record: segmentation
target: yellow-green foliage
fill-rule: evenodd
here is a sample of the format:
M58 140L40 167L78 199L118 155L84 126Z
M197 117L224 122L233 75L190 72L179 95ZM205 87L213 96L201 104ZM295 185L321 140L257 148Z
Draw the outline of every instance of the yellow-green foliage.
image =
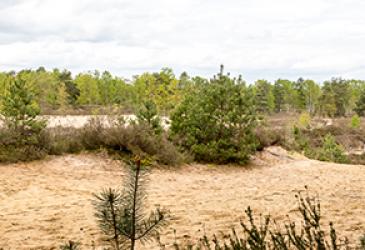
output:
M309 113L305 112L303 112L299 117L297 122L297 126L301 128L309 128L311 123L311 118Z
M349 161L347 156L346 156L344 147L336 142L334 137L330 134L328 134L324 137L322 146L319 150L318 159L322 161L326 161L340 163L348 163Z
M356 114L352 116L351 121L351 128L355 129L359 128L361 124L361 120L359 116Z

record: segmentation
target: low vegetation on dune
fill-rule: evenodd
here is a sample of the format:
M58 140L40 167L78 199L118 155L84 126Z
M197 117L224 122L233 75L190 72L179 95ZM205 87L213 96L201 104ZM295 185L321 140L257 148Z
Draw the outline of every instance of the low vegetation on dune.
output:
M305 98L307 91L321 91L315 83L301 79L294 83L279 81L273 86L268 82L261 80L254 85L248 85L240 78L234 78L224 74L222 65L221 72L209 80L198 78L190 79L185 73L180 80L175 79L171 70L164 70L158 74L145 74L136 79L134 85L125 86L116 92L110 92L109 98L121 101L121 90L132 91L129 97L134 96L134 109L137 119L132 122L125 122L122 117L107 124L93 117L83 128L63 127L47 128L45 121L40 120L41 111L51 99L42 99L44 94L31 79L36 76L48 76L60 85L64 84L63 94L55 99L55 107L71 106L75 108L88 100L92 104L92 89L100 97L106 95L101 87L108 89L109 83L122 84L119 81L106 73L101 76L81 75L73 79L67 72L23 71L16 74L9 74L2 78L5 89L2 94L0 107L4 123L0 129L0 162L13 162L40 159L48 155L58 155L66 153L76 153L86 150L106 149L110 152L120 152L125 156L139 154L158 164L169 165L177 165L183 162L196 161L223 164L227 163L246 164L254 152L270 145L282 145L287 149L299 151L311 158L342 163L365 163L363 149L365 132L361 122L362 92L357 93L356 114L345 124L314 126L314 115L324 108L319 103ZM294 110L304 111L301 115L291 114L299 118L293 122L281 124L278 128L262 119L275 111L280 112ZM326 82L321 90L324 97L340 95L340 91L351 88L352 82L335 79L331 82ZM341 115L349 113L350 104L342 98L343 102L336 101L332 106L334 114ZM161 123L160 115L170 113L171 124L164 128ZM287 88L294 90L296 101L292 104L288 103L287 95L291 93ZM97 84L87 92L82 86L86 80ZM62 97L66 100L56 100ZM166 106L166 101L172 105ZM106 96L102 99L110 100Z
M41 159L48 155L104 150L119 159L130 160L136 155L144 161L129 162L129 175L122 190L108 189L94 196L95 215L111 249L135 249L136 241L157 240L162 250L166 244L178 249L252 249L334 249L365 248L365 235L359 244L342 239L331 223L328 227L321 225L321 208L318 198L298 192L298 211L301 217L297 220L274 221L268 216L255 216L250 207L245 210L248 221L241 221L242 233L233 229L231 233L223 236L205 236L198 242L185 245L180 243L162 243L159 237L160 230L169 221L169 213L157 207L149 216L144 213L143 199L147 196L143 192L145 165L178 165L192 161L207 163L244 165L248 163L252 155L270 145L279 145L302 153L309 158L339 163L365 163L364 142L365 131L360 117L364 115L365 90L363 81L349 81L338 78L327 81L321 86L310 80L299 79L295 82L279 79L273 85L263 79L247 86L241 77L233 78L223 72L223 65L219 74L208 80L200 77L191 78L185 73L177 80L170 69L164 69L158 73L146 73L135 78L132 84L128 84L122 79L111 76L108 72L80 74L73 79L67 71L46 72L42 67L36 71L22 71L18 73L0 74L0 106L2 121L0 129L0 162L15 162ZM82 107L82 105L118 105L119 109L136 112L136 120L126 121L122 116L106 123L94 116L83 128L67 127L48 127L45 121L41 119L42 108L48 111L63 111ZM350 114L353 116L346 123L317 125L314 116L342 117ZM274 112L295 115L297 119L277 127L269 118ZM60 248L74 250L83 248L78 242L70 241ZM169 115L171 120L169 126L162 126L160 115ZM353 151L360 148L360 154Z
M35 102L34 95L23 96L22 92L32 93L31 89L18 89L10 92L9 98L16 100L23 100L19 103L3 102L3 110L10 108L17 109L22 112L22 116L14 116L15 112L3 112L5 125L14 120L18 123L25 123L30 116L34 125L26 124L28 132L38 139L32 145L28 143L23 146L25 150L38 150L43 154L35 154L25 151L22 159L10 149L19 146L14 143L18 138L8 142L3 141L2 155L0 161L9 162L22 160L42 158L44 154L58 154L79 152L83 150L95 150L104 148L111 152L118 152L127 155L139 154L159 164L176 165L184 160L193 159L197 161L219 163L237 163L242 164L247 163L251 154L255 152L257 142L253 132L257 119L253 101L252 91L245 87L241 80L236 81L223 73L223 66L221 72L207 83L196 89L191 95L187 95L182 103L177 108L171 119L171 130L163 130L158 112L158 107L153 100L144 100L137 111L136 120L127 124L122 118L117 121L107 125L96 119L92 119L82 129L68 128L61 128L45 129L45 125L40 129L36 131L32 128L42 122L35 119L40 112L29 109ZM6 133L16 131L13 127L7 126L1 129ZM15 77L13 82L10 82L10 89L14 87L19 80ZM28 157L30 153L34 157Z

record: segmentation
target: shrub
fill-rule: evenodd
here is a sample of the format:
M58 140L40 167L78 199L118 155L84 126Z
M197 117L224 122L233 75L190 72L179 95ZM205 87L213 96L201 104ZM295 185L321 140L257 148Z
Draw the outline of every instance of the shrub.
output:
M37 146L33 145L22 146L10 145L0 145L0 162L7 163L24 162L36 160L44 158L47 154L47 152L43 149Z
M280 145L284 143L285 141L284 136L285 138L284 131L281 129L271 129L267 127L261 126L260 126L255 129L255 135L257 139L258 143L257 150L260 151L264 149L266 147L274 145Z
M92 117L84 127L80 129L80 135L79 133L81 143L86 150L95 150L99 149L103 146L105 145L105 140L108 139L106 136L105 130L107 129L104 124L102 119L96 117Z
M127 125L121 120L110 126L105 125L102 120L96 118L92 118L85 127L80 130L79 135L79 139L83 147L87 150L96 150L101 148L105 148L112 152L124 153L130 155L140 155L153 161L159 164L170 165L179 165L183 160L183 156L179 153L177 149L167 138L166 133L162 131L160 134L156 134L154 128L144 123L139 124L134 123Z
M152 101L148 101L144 102L142 107L139 110L137 114L137 120L138 124L145 125L149 126L155 133L156 134L161 134L163 130L160 117L158 116L156 104Z
M311 120L310 114L306 112L304 112L299 116L298 121L297 123L298 127L307 129L310 128Z
M171 116L171 138L183 149L191 152L195 160L204 162L227 163L233 162L243 164L249 160L249 156L255 151L257 144L256 138L253 130L256 124L257 117L255 113L255 108L253 104L253 96L250 90L245 87L243 83L237 80L223 74L223 66L221 72L208 83L186 97Z
M308 140L305 136L300 128L296 126L294 126L293 129L293 133L295 145L295 149L303 151L304 150L308 149L309 145L309 141Z
M352 116L351 119L351 125L350 123L351 128L356 129L360 128L361 122L360 117L356 114Z
M111 153L117 153L126 156L137 154L149 159L152 164L175 165L179 165L186 159L168 139L166 132L162 131L157 135L155 129L148 124L144 123L138 124L136 123L127 125L122 121L117 122L111 126L101 119L93 117L83 128L64 127L46 128L37 136L37 144L30 144L20 145L18 142L18 136L14 135L14 131L4 128L0 130L0 162L5 162L28 161L42 158L47 155L61 155L65 153L77 153L83 150L93 150L106 149Z
M167 138L165 133L158 135L156 135L154 130L147 125L139 124L134 124L127 126L117 126L109 128L104 131L104 147L122 152L143 156L145 158L150 158L151 160L164 165L179 165L183 160L183 158L176 148Z
M3 127L0 132L0 162L5 162L28 161L43 158L46 154L46 150L43 144L42 137L42 133L46 125L45 121L41 120L37 117L40 113L40 109L34 99L34 95L31 89L27 86L25 81L19 77L12 79L8 90L2 102L1 110L1 114L3 117Z
M340 163L348 163L348 159L344 152L344 148L339 144L337 144L334 138L331 134L327 134L324 138L322 147L320 148L318 156L318 159L322 161L328 161Z
M44 131L45 143L47 150L48 154L53 155L61 155L65 153L77 153L81 152L84 148L82 144L80 133L81 133L80 129L71 128L69 127L56 127L54 128L50 128Z

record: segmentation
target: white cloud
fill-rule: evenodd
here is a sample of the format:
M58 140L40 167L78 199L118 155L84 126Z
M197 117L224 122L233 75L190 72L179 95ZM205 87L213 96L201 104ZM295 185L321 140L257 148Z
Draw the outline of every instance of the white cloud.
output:
M108 70L116 74L129 77L147 70L157 70L166 66L171 67L178 73L184 70L196 74L211 75L217 71L221 63L226 64L226 69L236 74L240 73L251 81L258 78L267 78L271 80L280 77L297 78L301 76L322 80L335 76L342 75L346 77L365 78L365 64L362 57L365 53L365 15L365 2L360 0L240 0L157 0L153 1L141 0L65 0L61 1L43 0L20 0L16 1L0 1L0 70L35 68L39 66L67 68L75 72L95 69Z

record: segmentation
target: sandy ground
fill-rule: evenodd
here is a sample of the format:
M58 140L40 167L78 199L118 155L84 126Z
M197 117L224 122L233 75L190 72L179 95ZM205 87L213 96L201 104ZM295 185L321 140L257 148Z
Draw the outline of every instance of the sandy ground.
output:
M42 119L47 121L47 127L52 128L60 126L63 127L69 127L80 128L84 127L88 123L90 119L95 118L99 119L105 126L109 126L116 121L121 117L127 122L131 121L136 120L136 115L109 116L111 115L59 115L61 116L53 115L45 115L43 116L38 116ZM161 119L162 125L167 128L169 125L169 120L166 116L162 116ZM0 120L0 126L4 125L3 124L1 118Z
M148 203L151 207L157 205L169 209L173 218L170 224L163 234L162 241L172 243L174 238L174 229L179 240L189 240L188 235L199 238L204 230L209 235L220 230L227 233L242 218L244 209L249 205L258 213L270 214L277 219L284 219L286 212L295 218L295 192L307 185L320 195L325 226L331 219L341 234L357 241L360 233L365 232L365 167L318 162L295 155L289 155L279 148L269 148L266 152L260 153L249 168L226 166L192 165L174 169L156 169L152 170L147 190L149 195ZM95 220L93 216L92 193L100 191L104 187L119 187L124 172L118 163L103 155L82 154L53 157L46 160L24 164L0 165L0 248L9 249L55 249L63 242L69 239L81 241L89 249L92 244L100 245L100 234ZM152 244L137 249L155 249Z

